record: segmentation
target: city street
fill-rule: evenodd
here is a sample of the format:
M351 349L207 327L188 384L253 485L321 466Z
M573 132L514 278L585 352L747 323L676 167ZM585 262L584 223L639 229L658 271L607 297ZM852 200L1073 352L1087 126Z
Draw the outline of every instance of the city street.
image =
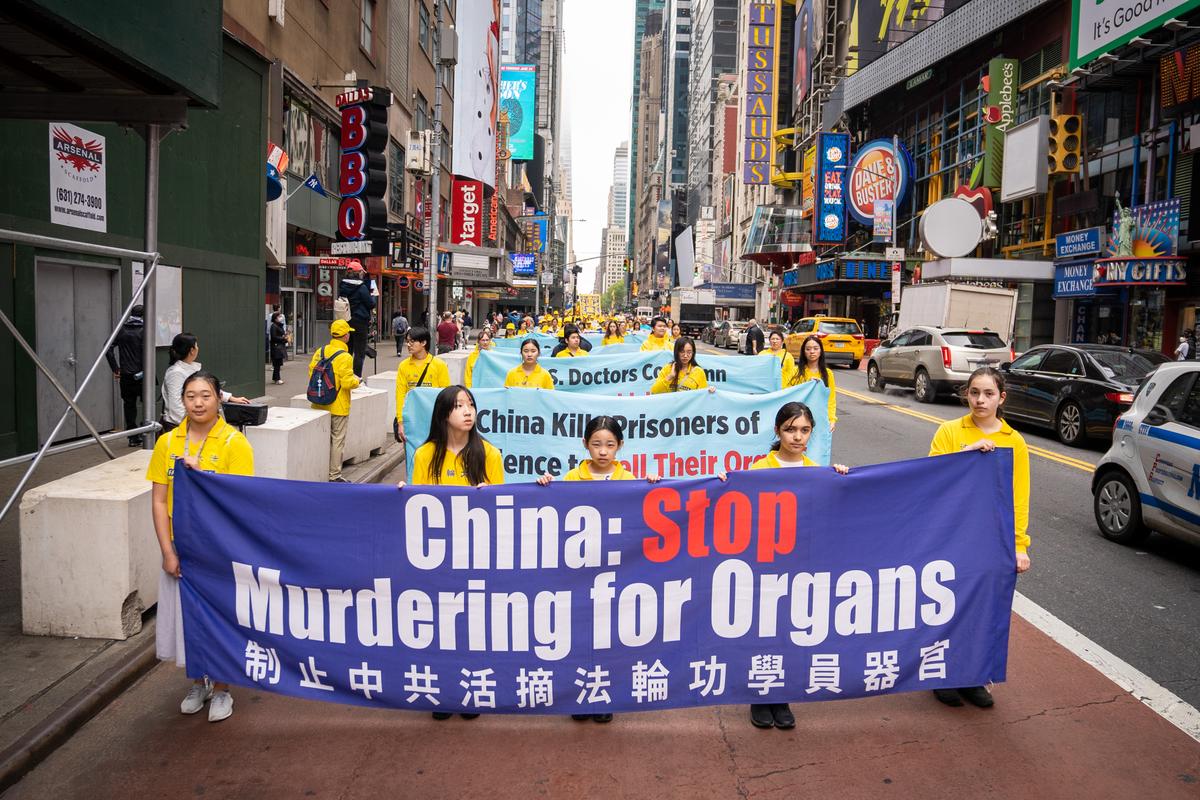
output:
M1142 551L1112 545L1095 534L1086 468L1099 452L1061 447L1039 433L1024 431L1033 456L1033 568L1017 584L1021 594L1063 622L1047 632L1014 615L1008 684L997 687L995 709L947 709L922 692L878 699L796 706L799 725L791 732L752 729L745 709L736 706L621 715L608 727L556 717L502 717L434 722L427 715L320 704L235 688L236 714L217 726L176 712L186 681L175 668L160 664L9 792L5 798L72 796L362 797L367 796L456 797L484 793L497 797L766 797L793 794L797 787L829 797L859 797L887 790L895 796L1195 797L1200 778L1200 744L1116 685L1121 666L1104 676L1057 643L1068 625L1191 704L1200 702L1200 676L1193 642L1200 614L1196 551L1155 536ZM863 374L838 368L839 399L835 459L851 465L924 456L938 420L960 415L954 401L917 405L909 393L870 394ZM703 347L700 360L737 356Z

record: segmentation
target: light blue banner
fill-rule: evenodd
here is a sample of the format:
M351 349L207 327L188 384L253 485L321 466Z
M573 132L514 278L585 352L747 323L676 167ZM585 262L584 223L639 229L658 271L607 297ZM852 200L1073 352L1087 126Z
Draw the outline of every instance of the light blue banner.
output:
M568 358L545 358L538 361L553 377L558 391L613 395L647 395L661 369L672 361L672 355L665 351L636 352L636 345L610 345L594 349L588 356ZM699 360L711 387L748 394L760 394L778 391L781 387L781 370L778 361L768 358L712 357ZM502 388L508 372L522 362L519 353L493 350L482 352L474 368L472 384L476 388ZM635 352L609 353L613 347L634 348Z
M625 436L619 459L634 475L691 478L748 468L759 457L767 453L774 438L773 424L778 409L789 400L807 403L814 416L815 427L807 455L819 464L830 464L831 442L827 416L828 390L821 381L812 381L771 394L751 395L725 391L691 391L649 396L622 397L516 388L472 389L477 405L477 429L503 453L507 481L532 481L545 472L560 478L587 456L581 440L587 423L594 416L609 415L622 420ZM412 464L416 449L427 440L433 404L440 388L416 388L408 391L403 411L408 464Z

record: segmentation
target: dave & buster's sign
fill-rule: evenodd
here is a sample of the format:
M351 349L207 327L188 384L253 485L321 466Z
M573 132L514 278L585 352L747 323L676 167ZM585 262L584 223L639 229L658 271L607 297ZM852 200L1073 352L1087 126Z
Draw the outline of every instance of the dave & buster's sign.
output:
M849 168L848 209L855 220L864 225L874 226L874 205L876 200L893 200L897 209L903 201L911 181L912 172L911 159L903 144L899 144L898 153L893 153L893 143L890 138L873 140L860 148Z
M338 232L340 240L350 242L380 241L384 255L387 247L387 213L384 198L387 181L386 148L388 140L388 108L393 100L389 90L372 87L345 92L336 99L341 113L341 129L339 171L339 192L342 197L338 213Z

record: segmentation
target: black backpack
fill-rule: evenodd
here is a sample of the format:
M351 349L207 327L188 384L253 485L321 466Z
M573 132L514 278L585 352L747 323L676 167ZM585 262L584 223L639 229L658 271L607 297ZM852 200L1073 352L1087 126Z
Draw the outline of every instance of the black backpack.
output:
M327 406L335 402L338 394L337 380L333 367L333 361L336 356L342 354L349 355L348 351L338 350L331 356L325 357L325 348L321 348L320 357L310 376L306 395L309 402L315 405Z

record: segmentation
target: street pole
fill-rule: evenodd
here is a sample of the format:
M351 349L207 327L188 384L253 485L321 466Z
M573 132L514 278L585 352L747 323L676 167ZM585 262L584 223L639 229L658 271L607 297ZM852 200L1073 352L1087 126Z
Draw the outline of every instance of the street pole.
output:
M145 277L143 281L143 378L142 395L145 424L149 424L155 419L156 373L156 343L157 323L156 298L157 270L150 271L151 264L145 264L143 268ZM159 124L148 124L146 128L146 183L145 250L149 253L158 252L160 152L161 135ZM157 437L152 433L142 435L144 449L153 450Z
M438 312L437 304L438 282L438 246L440 226L440 195L443 83L443 63L440 50L443 18L443 3L435 2L435 19L433 45L435 64L435 90L433 128L431 144L432 176L430 182L430 218L429 255L426 267L426 290L428 294L428 326L431 333L436 331Z

